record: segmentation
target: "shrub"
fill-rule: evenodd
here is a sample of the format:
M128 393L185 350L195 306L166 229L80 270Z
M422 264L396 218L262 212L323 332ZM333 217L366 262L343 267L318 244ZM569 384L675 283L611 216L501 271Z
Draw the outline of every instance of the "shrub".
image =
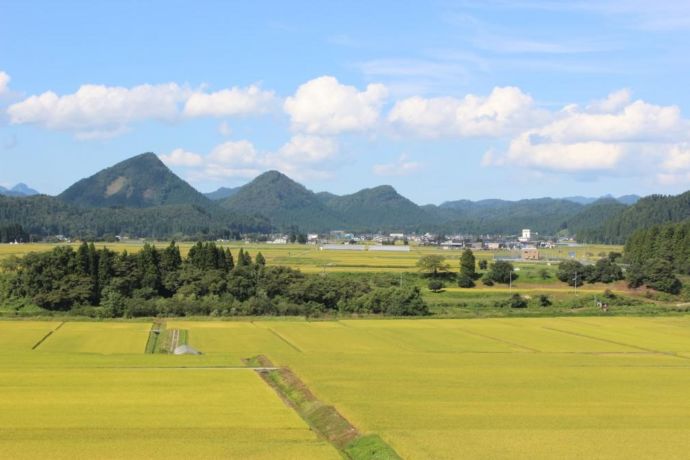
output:
M438 280L433 279L428 282L428 289L433 292L437 293L441 291L445 286L443 282L439 280Z
M475 283L473 279L469 276L465 274L462 273L458 275L458 279L457 283L459 287L464 288L471 288L475 286Z
M548 295L542 294L538 296L538 304L542 307L547 307L552 305L552 301L550 299Z
M509 304L511 308L526 308L528 304L526 299L521 296L521 295L516 293L516 294L511 295L510 299L509 300Z

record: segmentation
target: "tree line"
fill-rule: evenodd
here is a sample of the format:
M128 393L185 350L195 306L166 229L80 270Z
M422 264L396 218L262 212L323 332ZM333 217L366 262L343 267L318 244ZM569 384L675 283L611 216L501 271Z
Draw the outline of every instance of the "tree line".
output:
M626 260L630 265L628 272L629 284L635 287L645 285L661 291L675 294L679 293L682 287L682 282L674 275L679 274L690 275L690 220L686 222L652 226L646 229L639 229L632 234L625 244L625 254Z
M0 282L0 299L15 304L23 302L49 310L108 317L215 315L318 315L326 313L371 314L403 316L429 314L418 287L396 287L393 282L381 284L365 278L351 278L304 274L297 270L282 266L269 266L260 251L253 257L241 248L236 254L211 242L194 244L184 259L174 241L162 250L148 243L137 253L115 252L105 247L99 249L92 243L83 243L75 250L69 246L58 246L48 252L36 253L4 261L2 278Z

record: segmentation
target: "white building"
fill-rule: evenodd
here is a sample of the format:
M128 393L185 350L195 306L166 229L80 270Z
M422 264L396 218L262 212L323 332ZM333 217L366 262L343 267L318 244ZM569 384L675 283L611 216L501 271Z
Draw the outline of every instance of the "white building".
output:
M401 252L409 252L411 247L407 246L385 245L372 245L368 247L368 251L378 251Z
M527 242L531 241L531 230L529 229L523 229L522 232L522 236L518 238L518 241L523 242Z

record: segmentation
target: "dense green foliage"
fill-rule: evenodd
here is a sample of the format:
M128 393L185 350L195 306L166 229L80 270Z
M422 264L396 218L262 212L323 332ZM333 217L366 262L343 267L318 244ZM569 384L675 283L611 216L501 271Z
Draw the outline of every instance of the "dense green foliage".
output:
M327 199L323 199L328 195L320 195L323 202L332 210L338 214L348 227L357 230L421 230L429 228L435 218L411 201L401 195L392 187L388 185L384 185L373 188L364 189L353 194L341 196L330 195Z
M488 285L495 283L509 284L511 281L515 281L518 277L515 271L513 264L509 262L499 260L492 264L487 272L483 275L483 282Z
M680 222L690 218L690 191L676 196L652 195L641 199L635 204L606 220L603 224L596 228L581 232L584 240L590 242L596 242L620 244L626 241L635 231L652 227L656 225Z
M308 231L327 231L342 227L345 223L341 217L327 207L314 193L277 171L270 171L261 175L229 197L219 201L220 205L227 209L240 213L247 214L256 213L270 217L272 224L282 229L299 228Z
M30 237L28 233L24 230L22 226L17 224L9 224L7 225L0 225L0 243L22 242L26 242L30 241Z
M106 248L98 249L92 244L82 244L76 251L68 246L59 246L47 253L32 253L6 264L6 273L0 286L0 297L23 299L48 310L95 314L106 317L172 315L176 316L195 315L319 315L326 312L367 313L406 316L428 314L418 287L399 287L390 283L381 285L378 279L331 277L303 274L287 267L270 267L259 252L254 259L240 248L235 259L230 251L212 243L197 243L183 260L174 242L162 250L147 244L136 254L116 253Z
M270 231L271 227L267 219L260 216L239 215L220 208L205 208L194 205L172 205L143 208L84 208L71 205L53 197L39 196L20 198L0 196L0 226L21 225L26 233L37 239L58 235L66 235L74 238L91 239L120 235L154 238L166 238L209 239L238 237L243 233L265 232Z
M444 273L448 271L450 267L445 261L445 257L438 255L432 254L421 257L417 262L416 265L420 271L425 273L426 275L434 277L438 276L440 273Z
M475 279L478 277L476 271L476 260L471 249L465 249L462 254L460 260L460 268L458 276L458 286L462 288L470 288L475 286Z
M574 260L569 260L561 262L558 267L557 278L561 281L573 286L580 286L585 283L595 283L599 282L608 283L624 279L622 268L615 262L617 253L611 253L608 257L602 258L592 265L586 265Z
M452 231L475 234L515 234L522 228L530 228L534 231L545 234L554 234L567 226L566 222L582 210L585 206L567 200L547 198L514 201L496 200L483 200L475 202L464 200L443 203L439 207L425 206L426 211L434 212L439 220L439 228L447 232Z
M596 235L602 232L602 228L609 220L614 219L628 208L628 206L612 198L605 198L597 201L587 206L569 220L567 226L570 233L576 235L578 242L583 243L598 239Z
M627 276L629 284L633 287L644 285L664 292L678 293L682 286L675 273L690 274L690 220L682 223L653 226L646 229L641 229L633 233L627 241L625 247L625 260L631 264Z

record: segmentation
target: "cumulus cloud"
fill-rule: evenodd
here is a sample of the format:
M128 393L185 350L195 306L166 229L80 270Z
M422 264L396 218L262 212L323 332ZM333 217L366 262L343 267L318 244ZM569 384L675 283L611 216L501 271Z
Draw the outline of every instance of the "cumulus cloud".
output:
M131 123L148 119L171 121L178 116L178 105L189 95L189 90L174 83L157 85L141 85L130 88L99 85L83 85L75 93L61 96L51 91L32 96L20 102L11 105L7 110L11 124L36 124L50 129L76 132L80 138L106 137L123 132Z
M672 173L686 170L690 172L690 144L682 144L678 145L675 145L670 148L662 164L662 168L668 172Z
M164 155L160 155L160 159L167 165L172 166L198 166L202 164L203 160L202 156L195 153L189 152L183 149L179 148L174 150L170 154Z
M421 164L415 161L411 161L407 155L403 154L395 162L384 164L375 164L372 169L375 174L381 176L404 176L415 172L421 169Z
M3 93L9 92L9 83L11 79L9 75L5 72L4 71L0 71L0 95L5 94Z
M262 90L256 84L245 88L234 87L211 93L206 93L173 83L152 85L146 84L130 87L95 85L83 85L73 94L59 95L52 91L47 91L39 95L34 95L9 106L7 113L11 124L34 124L48 129L71 132L79 139L109 138L126 132L133 123L149 120L173 122L185 117L196 117L207 116L214 117L259 114L270 110L275 104L274 92ZM0 72L0 94L6 87L10 77Z
M323 179L332 177L331 164L338 151L338 144L334 139L317 136L297 134L276 151L261 152L250 142L246 140L224 142L213 148L209 154L204 156L189 154L182 149L177 149L167 156L161 156L167 164L187 167L191 170L188 177L192 180L219 180L231 178L252 178L267 170L276 169L296 179Z
M207 116L216 117L266 113L275 104L275 95L273 91L262 90L258 85L252 85L246 88L235 87L211 93L195 92L190 95L185 104L184 110L184 114L189 117L198 117Z
M626 166L662 167L668 170L683 165L690 165L690 153L680 148L679 143L687 139L690 123L682 117L677 106L658 106L639 100L631 101L627 89L610 94L606 99L595 102L583 108L576 105L568 105L552 116L551 122L522 132L511 141L507 150L503 155L488 151L483 160L483 165L512 165L559 172L612 171L621 167L625 158L633 159Z
M498 137L512 132L533 122L542 115L542 111L535 108L533 99L516 87L495 87L488 96L483 97L470 94L461 99L452 97L424 98L416 96L405 99L396 103L388 115L389 122L398 127L400 130L427 137Z
M299 163L314 163L323 161L334 157L338 149L337 143L334 139L320 136L306 135L299 134L292 137L285 145L281 147L278 153L279 157L286 161L291 161Z
M387 96L388 91L384 85L378 84L369 84L364 91L360 91L355 87L342 84L335 78L331 76L322 76L302 84L294 95L285 100L283 108L290 117L293 129L311 134L336 134L349 131L363 131L371 128L378 122L381 107Z
M216 146L211 152L208 157L209 161L214 164L225 165L244 165L256 163L258 158L257 152L254 146L251 142L244 140L238 141L229 141Z

